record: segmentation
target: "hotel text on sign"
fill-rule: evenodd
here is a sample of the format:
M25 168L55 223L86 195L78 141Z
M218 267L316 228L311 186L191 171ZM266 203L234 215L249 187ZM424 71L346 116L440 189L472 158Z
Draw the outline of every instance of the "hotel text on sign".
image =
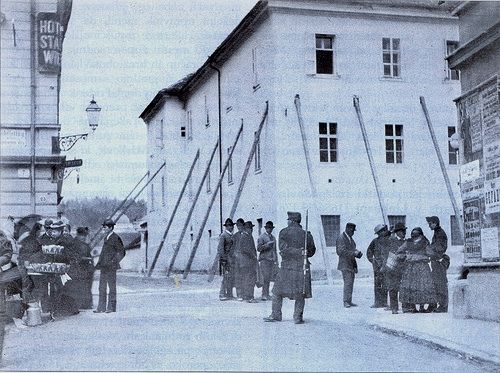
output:
M64 33L64 28L61 24L59 15L56 13L38 13L37 18L37 34L38 60L38 64L40 72L49 73L60 73L61 65L62 44Z

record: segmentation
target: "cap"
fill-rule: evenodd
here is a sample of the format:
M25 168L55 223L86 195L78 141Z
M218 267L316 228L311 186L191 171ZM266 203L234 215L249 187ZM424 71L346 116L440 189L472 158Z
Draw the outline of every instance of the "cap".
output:
M382 231L387 229L387 225L383 224L378 224L374 229L374 233L376 234Z
M405 224L399 222L394 225L393 232L402 231L402 230L406 230L408 228L405 225Z
M107 219L103 222L102 226L106 226L111 227L115 226L115 222L111 219Z
M354 232L356 229L356 224L349 222L346 224L346 229L349 228L353 228Z
M225 226L234 226L234 224L232 220L233 219L228 218L224 221L226 222L222 225Z
M265 225L265 228L275 228L273 222L271 221L267 221Z
M291 220L296 222L299 223L301 222L301 214L298 212L293 212L289 211L287 212L288 218L288 220Z
M430 223L435 223L439 225L440 223L439 218L436 216L429 216L431 217L426 217L427 222Z

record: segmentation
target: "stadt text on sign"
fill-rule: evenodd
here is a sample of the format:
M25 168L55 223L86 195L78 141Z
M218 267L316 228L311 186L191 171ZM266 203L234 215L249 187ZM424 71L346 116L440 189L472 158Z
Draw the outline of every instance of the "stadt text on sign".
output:
M61 65L62 44L64 35L64 28L61 24L59 15L56 13L38 13L37 18L37 36L38 58L38 64L40 72L49 73L60 73Z

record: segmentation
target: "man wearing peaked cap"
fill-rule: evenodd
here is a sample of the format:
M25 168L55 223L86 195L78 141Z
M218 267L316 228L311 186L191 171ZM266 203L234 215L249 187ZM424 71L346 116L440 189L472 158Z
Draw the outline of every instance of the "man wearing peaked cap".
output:
M385 285L384 274L383 270L390 250L390 232L385 224L378 224L374 229L374 233L378 236L372 240L367 250L367 258L370 262L372 264L374 277L374 304L370 307L375 308L383 308L387 307L388 290Z
M313 237L310 232L306 232L299 224L301 219L300 213L294 212L288 212L288 226L280 231L279 236L279 252L282 258L281 265L273 288L272 307L272 314L263 320L267 322L282 321L282 305L284 297L295 300L294 314L293 317L296 324L304 324L303 315L306 298L312 298L312 293L310 263L307 258L312 257L315 253L316 249Z
M233 234L234 222L228 217L223 225L225 229L219 237L219 240L217 252L219 257L219 274L223 277L219 294L219 299L222 301L233 299L234 273L235 266Z
M362 257L361 251L357 250L355 241L352 238L356 229L356 225L353 223L347 223L344 232L337 238L336 245L336 250L339 260L337 269L342 272L343 280L343 301L344 307L349 308L357 305L352 302L352 297L355 275L358 271L356 259Z
M431 243L428 247L427 251L431 259L431 275L437 295L438 305L429 305L429 308L435 312L448 312L448 291L447 270L450 264L450 257L446 254L447 246L447 236L444 230L440 226L440 219L436 216L425 217L430 229L434 231Z
M275 227L274 226L272 220L265 223L265 232L258 237L257 244L257 250L260 254L258 259L261 279L258 280L262 282L262 294L261 299L265 301L269 299L269 290L270 282L274 280L274 275L277 270L278 265L276 245L276 240L272 232Z
M119 264L125 255L125 249L121 238L113 231L115 224L112 219L106 219L102 224L105 235L104 243L100 254L98 262L95 268L100 271L99 288L99 301L98 306L94 313L107 313L116 312L117 301L116 282L116 271L121 268ZM109 286L109 295L107 290Z

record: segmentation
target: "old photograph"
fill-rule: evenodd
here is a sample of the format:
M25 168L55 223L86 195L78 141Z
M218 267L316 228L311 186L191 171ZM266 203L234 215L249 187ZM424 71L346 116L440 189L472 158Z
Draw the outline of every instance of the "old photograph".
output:
M500 372L500 1L359 0L2 0L0 7L1 44L0 157L0 370L10 371L463 372Z

